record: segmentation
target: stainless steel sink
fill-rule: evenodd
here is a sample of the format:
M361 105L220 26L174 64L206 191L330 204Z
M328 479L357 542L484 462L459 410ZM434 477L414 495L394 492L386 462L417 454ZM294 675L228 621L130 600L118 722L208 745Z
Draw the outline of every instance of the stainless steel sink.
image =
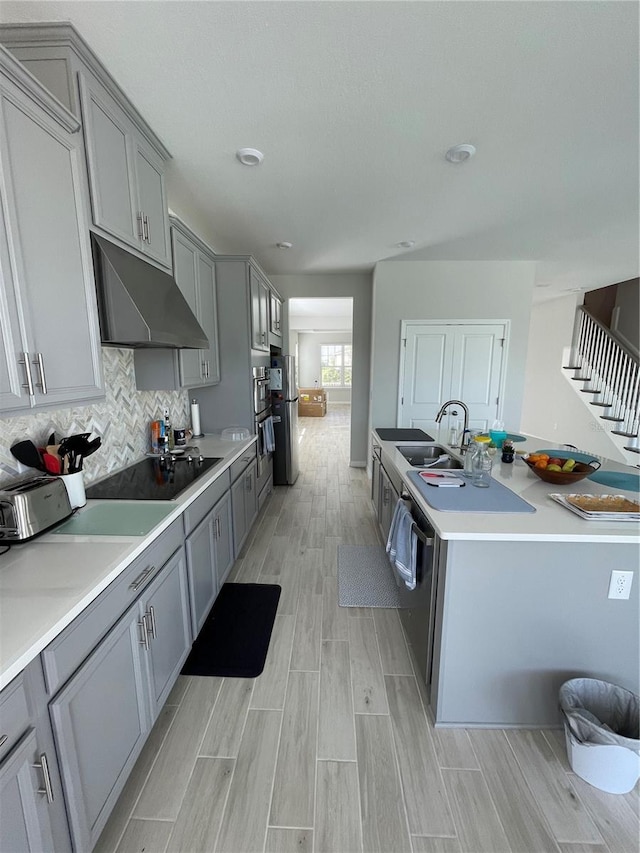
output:
M459 469L463 468L463 464L449 454L446 448L438 445L419 445L415 446L407 445L396 445L396 448L412 467L421 468L448 469ZM446 455L446 458L436 462L440 457Z

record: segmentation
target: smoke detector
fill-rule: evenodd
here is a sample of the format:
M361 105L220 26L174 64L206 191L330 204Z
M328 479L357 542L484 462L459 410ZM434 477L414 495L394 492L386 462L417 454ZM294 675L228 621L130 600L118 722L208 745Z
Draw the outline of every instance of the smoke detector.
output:
M452 147L446 152L445 157L447 161L455 164L464 162L472 157L476 152L475 146L468 144L460 144Z
M256 149L250 148L240 148L236 153L237 158L244 166L256 166L261 164L264 158L263 153Z
M291 242L285 241L281 241L276 243L276 247L282 249L291 249L293 244Z
M404 241L400 241L395 245L399 248L411 248L415 245L415 241L411 240L406 240Z

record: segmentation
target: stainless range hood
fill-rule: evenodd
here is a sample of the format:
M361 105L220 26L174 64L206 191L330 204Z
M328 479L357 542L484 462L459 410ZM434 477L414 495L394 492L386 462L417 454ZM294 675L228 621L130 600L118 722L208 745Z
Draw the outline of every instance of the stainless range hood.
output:
M207 349L210 343L173 277L107 240L92 233L91 238L97 289L102 344L138 348L182 348Z

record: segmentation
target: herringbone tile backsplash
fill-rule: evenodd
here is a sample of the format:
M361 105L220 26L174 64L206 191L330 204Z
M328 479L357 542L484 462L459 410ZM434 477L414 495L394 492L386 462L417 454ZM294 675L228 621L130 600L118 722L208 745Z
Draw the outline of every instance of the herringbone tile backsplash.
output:
M43 446L53 431L57 439L80 432L90 432L102 438L102 444L98 451L88 458L84 466L85 484L141 458L149 449L149 422L162 417L164 408L168 406L173 427L189 426L189 398L187 392L155 391L137 391L135 384L133 350L104 347L102 351L106 396L104 400L91 405L46 411L0 419L0 483L4 484L19 473L17 461L10 452L10 447L21 439L30 439L38 446Z

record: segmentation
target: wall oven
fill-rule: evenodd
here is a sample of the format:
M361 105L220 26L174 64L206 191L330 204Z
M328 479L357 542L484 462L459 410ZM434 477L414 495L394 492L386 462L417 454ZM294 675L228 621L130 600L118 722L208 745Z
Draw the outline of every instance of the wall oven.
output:
M255 416L254 422L255 426L255 433L257 436L257 474L259 478L262 475L265 465L268 461L271 452L267 448L265 430L267 419L271 417L271 408L267 408Z
M254 403L254 428L257 439L257 474L260 478L271 453L267 449L265 431L267 419L271 417L271 402L267 367L254 367L252 371L253 379Z
M253 377L254 409L254 414L257 416L270 407L270 396L269 381L267 373L267 368L263 367L254 367L252 371Z

